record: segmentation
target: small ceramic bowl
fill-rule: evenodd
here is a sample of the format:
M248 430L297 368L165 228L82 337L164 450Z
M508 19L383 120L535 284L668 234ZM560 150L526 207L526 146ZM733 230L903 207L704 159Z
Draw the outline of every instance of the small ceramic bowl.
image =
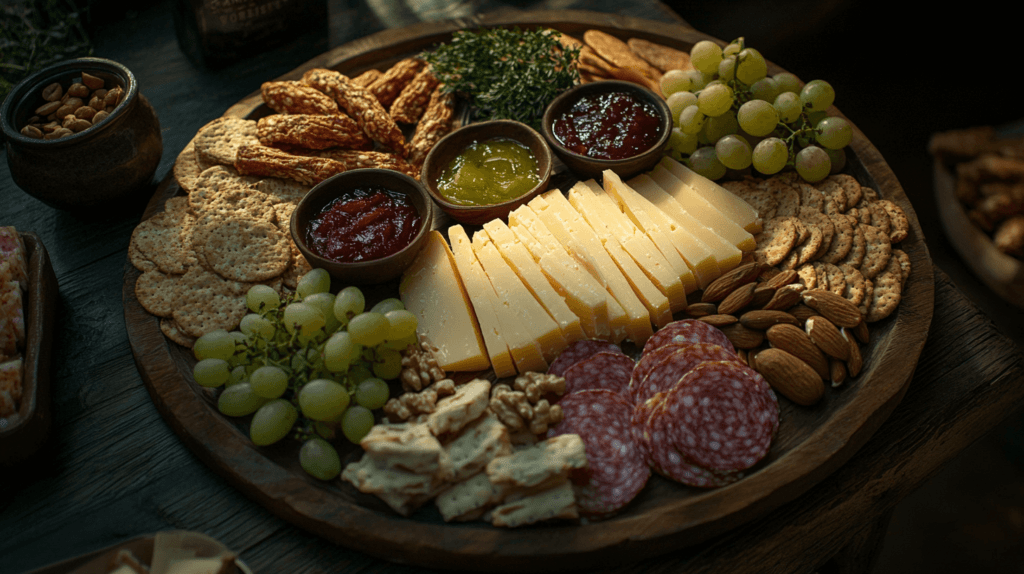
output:
M651 168L660 160L669 141L673 124L670 108L662 98L650 90L633 83L615 80L608 80L579 85L568 90L556 98L547 106L541 123L544 136L551 148L567 167L582 178L599 178L604 170L610 169L624 179ZM625 92L653 106L659 115L658 136L654 144L646 150L636 155L622 159L613 160L592 158L572 151L560 143L553 131L553 123L566 112L583 97L604 94L612 92Z
M552 154L541 135L524 123L510 120L493 120L469 125L452 132L437 142L425 158L421 173L421 181L435 203L456 221L467 224L481 224L494 219L507 217L508 213L547 189L552 171ZM437 182L446 167L471 144L496 138L507 138L523 144L530 149L537 160L538 171L541 181L526 193L512 200L496 204L477 206L457 205L446 200L437 189Z
M54 64L30 76L15 86L0 108L0 123L5 140L7 160L14 182L28 194L53 207L68 210L110 208L138 192L148 192L146 186L151 180L163 153L159 122L154 110L142 94L132 72L120 63L100 58L80 58ZM87 129L59 139L45 140L26 136L20 132L40 106L47 103L42 96L42 90L55 82L61 84L64 93L84 72L103 79L105 90L119 86L125 94L106 119Z
M317 185L308 192L293 211L290 226L292 238L302 254L312 267L326 269L334 279L346 285L362 285L383 283L399 277L414 260L424 243L433 224L433 203L421 184L414 179L400 172L382 169L357 169L333 176ZM358 188L381 187L406 194L421 218L421 226L409 245L394 253L378 259L354 262L337 262L319 255L309 248L307 232L313 219L338 198L344 197Z

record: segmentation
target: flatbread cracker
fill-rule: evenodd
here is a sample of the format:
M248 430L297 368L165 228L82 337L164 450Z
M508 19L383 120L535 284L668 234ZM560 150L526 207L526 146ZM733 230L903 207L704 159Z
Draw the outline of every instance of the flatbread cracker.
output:
M694 69L688 53L639 38L630 38L627 42L628 47L638 56L663 72L671 70L689 70Z
M604 32L592 29L585 32L582 40L595 51L602 58L616 67L635 71L650 79L659 80L662 74L660 70L635 54L624 41Z
M194 143L197 155L200 160L214 164L233 165L237 155L238 148L243 145L260 145L257 136L257 121L230 117L221 117L213 121L199 131L194 139Z

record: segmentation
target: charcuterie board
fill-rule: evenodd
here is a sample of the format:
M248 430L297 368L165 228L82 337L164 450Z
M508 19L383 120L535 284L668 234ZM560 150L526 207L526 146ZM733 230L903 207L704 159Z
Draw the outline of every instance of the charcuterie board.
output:
M768 457L744 479L721 489L709 490L692 489L656 476L623 512L607 520L586 524L561 523L507 530L482 522L447 524L429 504L407 519L393 512L384 503L339 481L323 484L300 470L293 445L253 446L240 423L218 413L213 395L192 381L192 353L163 337L157 319L144 310L133 293L138 272L127 263L124 285L126 323L136 362L158 410L193 452L240 490L278 516L328 540L389 560L432 567L500 571L604 567L693 545L767 513L802 494L845 462L868 440L903 397L926 338L933 308L932 266L916 217L894 174L864 135L855 130L846 171L904 209L910 221L910 236L902 243L914 266L896 314L873 326L861 375L840 389L830 389L823 400L809 409L783 400L779 432ZM328 67L353 75L371 67L382 68L448 39L453 31L481 26L548 26L575 36L594 28L622 38L642 38L684 50L708 36L682 26L580 11L548 11L424 24L376 34L328 52L281 78L298 79L307 68ZM267 112L257 92L231 107L224 115L257 119ZM158 188L143 218L159 213L165 200L182 192L170 175ZM550 186L564 190L577 179L559 165ZM385 297L397 294L397 284L386 284L374 291ZM439 213L433 227L444 230L451 222ZM358 459L358 448L342 453L343 463ZM459 381L475 375L459 373Z

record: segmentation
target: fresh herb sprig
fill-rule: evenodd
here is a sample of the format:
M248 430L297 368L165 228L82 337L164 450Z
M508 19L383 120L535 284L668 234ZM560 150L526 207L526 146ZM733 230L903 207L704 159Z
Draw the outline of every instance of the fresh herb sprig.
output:
M433 66L433 72L449 91L468 98L473 109L475 119L511 119L523 122L538 128L545 108L552 99L579 81L579 75L575 65L580 50L562 47L553 31L544 29L522 30L516 27L511 29L499 28L455 32L451 41L423 54L422 58Z
M0 7L0 102L6 97L13 85L42 68L59 61L92 54L92 45L82 23L83 16L72 0L15 0Z

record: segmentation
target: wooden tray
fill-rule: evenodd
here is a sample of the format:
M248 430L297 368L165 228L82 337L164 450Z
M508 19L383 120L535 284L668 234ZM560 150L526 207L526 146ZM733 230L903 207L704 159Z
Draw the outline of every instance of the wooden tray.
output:
M910 218L911 232L902 245L914 265L898 313L872 328L873 341L866 350L863 374L837 391L830 389L814 408L800 408L782 399L782 423L769 457L746 478L727 487L709 491L694 489L654 476L641 494L620 514L606 521L583 525L554 524L505 531L482 522L445 524L431 504L405 519L372 496L361 494L347 484L317 482L299 469L295 444L254 447L245 434L245 423L219 415L210 394L191 380L192 354L162 337L156 318L143 311L132 291L138 272L127 263L124 285L125 318L136 361L159 411L195 454L247 495L282 518L329 540L387 560L433 567L497 571L552 570L608 567L695 544L767 513L802 494L845 462L864 444L902 399L925 341L933 310L932 266L915 213L892 171L864 135L855 129L847 171L901 206ZM686 27L583 11L549 11L423 24L373 35L326 53L283 77L294 80L310 67L329 67L353 74L372 66L383 67L449 38L454 30L482 26L550 26L576 36L593 27L623 38L640 37L686 50L707 36ZM256 93L230 108L225 115L255 118L267 113ZM161 210L164 200L180 192L170 175L159 187L147 209L146 218ZM563 172L551 184L564 190L575 178ZM393 284L376 289L385 297L397 293ZM341 453L344 460L355 460L360 453L355 449ZM782 70L772 64L770 74Z
M27 573L28 574L103 574L109 571L109 565L119 550L128 550L145 565L152 565L155 535L147 535L134 538L129 540L45 566ZM241 574L253 574L250 568L240 559L236 559L235 564ZM219 541L209 539L211 544L223 546Z

